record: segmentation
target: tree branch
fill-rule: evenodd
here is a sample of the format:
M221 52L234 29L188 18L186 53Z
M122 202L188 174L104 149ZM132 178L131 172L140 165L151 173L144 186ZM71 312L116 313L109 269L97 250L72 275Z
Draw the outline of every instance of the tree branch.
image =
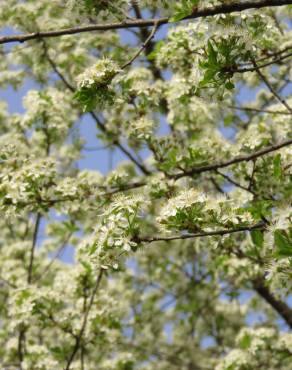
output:
M167 241L180 240L191 239L200 237L217 236L221 236L240 232L256 230L263 230L265 227L265 223L263 222L256 223L258 224L248 226L231 229L227 229L211 231L202 232L193 234L186 234L174 236L164 237L155 236L150 238L144 237L141 238L137 238L137 241L143 243L150 243L158 241Z
M247 187L244 186L234 180L227 175L223 173L219 172L221 171L216 170L215 172L219 175L223 177L226 180L237 187L242 189L250 193L255 196L257 196L257 194L252 190Z
M277 92L278 94L282 92L290 83L291 81L286 79L285 78L284 83L277 87ZM270 103L273 103L273 101L275 98L274 94L273 96L272 94L262 105L260 109L264 109L270 105ZM252 114L248 121L247 121L243 127L245 129L247 129L250 124L255 116L257 115L257 112L253 113L255 114ZM290 115L290 112L287 112L287 115Z
M248 67L250 68L243 67L241 69L239 64L236 68L232 69L232 72L237 73L241 73L257 71L262 68L264 68L280 62L283 60L284 60L291 57L292 55L292 53L288 53L290 54L283 55L277 59L273 59L273 60L260 65L257 65L256 62L260 61L258 60L255 62L253 62L254 66L255 67Z
M36 218L31 248L30 255L30 259L28 269L27 283L30 284L32 280L33 265L34 259L34 255L37 239L40 223L41 218L41 214L37 212ZM24 357L24 350L26 338L26 328L22 326L21 326L19 330L18 341L18 346L17 350L19 361L19 366L20 370L22 370L22 364Z
M66 247L68 242L69 242L70 238L72 235L72 233L69 233L58 249L57 251L50 261L46 266L42 272L41 272L40 276L33 280L34 284L35 283L44 277L49 271L51 267L60 256Z
M29 40L46 38L57 37L65 35L72 35L87 32L113 30L118 29L139 28L151 26L154 26L155 22L159 26L170 22L170 18L164 17L165 18L149 19L145 20L141 19L133 20L127 20L122 22L94 25L90 25L78 27L68 28L60 30L44 31L18 35L8 36L4 36L0 38L0 44L15 42L24 42ZM258 9L266 7L274 7L292 4L292 0L262 0L257 2L253 1L240 2L236 2L232 4L225 4L197 10L192 14L183 19L194 19L222 14L229 14L235 12L239 12L250 9Z
M230 105L232 106L227 106L227 108L235 110L237 110L249 112L263 113L272 114L285 115L289 115L292 113L281 111L276 111L264 109L241 106L243 107L235 106Z
M59 70L57 66L53 60L51 58L48 52L46 44L44 42L44 53L49 63L54 71L62 81L69 90L70 90L73 94L76 90ZM113 140L113 144L119 148L128 158L130 160L140 169L143 174L147 175L150 173L145 166L138 161L130 152L130 151L123 146L118 140ZM93 119L98 127L103 133L107 134L108 132L106 127L100 120L96 114L92 111L88 112Z
M78 351L80 347L82 338L86 328L89 313L92 307L94 300L96 294L100 285L104 270L100 268L100 271L97 277L95 285L87 308L84 315L82 325L79 334L76 338L74 347L72 352L68 360L65 370L69 370L76 354Z
M281 97L269 82L268 80L260 70L257 65L255 61L253 62L257 73L262 80L270 91L281 104L292 114L292 109L287 103L285 99Z
M269 153L280 149L283 147L288 146L292 144L292 139L291 139L275 145L273 145L248 155L244 156L239 156L225 162L215 163L209 165L196 167L177 174L169 175L169 178L172 178L176 180L180 178L193 175L215 170L226 167L230 165L238 163L255 159ZM131 183L123 186L119 188L114 189L99 195L104 197L113 195L120 192L134 189L145 186L147 182L141 181L139 182ZM77 200L81 200L80 196L68 196L68 197L53 199L40 199L39 201L48 205L48 206L52 206L57 203ZM29 201L31 202L21 203L23 207L35 204L37 201ZM90 194L86 197L90 196Z
M41 214L37 212L35 226L33 236L32 247L31 245L30 260L28 270L28 275L27 282L30 284L32 280L33 265L34 259L34 255L37 239L38 232L40 224L41 216Z
M18 343L17 350L19 362L19 369L21 370L23 369L22 364L24 357L24 352L25 334L25 330L24 328L20 328L18 339Z
M0 277L0 281L2 282L8 286L14 289L18 288L17 287L17 286L1 276Z
M274 296L266 285L263 279L258 279L254 281L253 282L253 286L255 290L267 303L271 305L276 312L284 319L288 326L292 329L292 309L284 302L278 299Z
M232 159L225 162L213 163L213 164L196 167L177 174L171 175L168 177L175 179L179 179L186 176L192 176L192 175L219 169L238 163L252 160L282 148L288 146L292 144L292 139L289 139L278 144L270 146L248 155L244 155L238 156Z
M150 68L152 72L155 79L161 79L163 78L160 70L153 61L154 60L148 60L150 64ZM142 14L137 1L133 0L131 3L135 14L137 19L143 19ZM140 40L142 41L147 39L149 35L147 28L140 28L139 30ZM146 45L145 50L145 52L146 56L150 54L154 49L154 44L151 39L151 41ZM165 100L162 104L166 104Z
M153 39L156 32L158 28L158 24L156 23L155 23L152 30L147 38L140 48L129 61L124 64L121 68L122 69L124 69L133 63L133 62L143 51L151 41Z

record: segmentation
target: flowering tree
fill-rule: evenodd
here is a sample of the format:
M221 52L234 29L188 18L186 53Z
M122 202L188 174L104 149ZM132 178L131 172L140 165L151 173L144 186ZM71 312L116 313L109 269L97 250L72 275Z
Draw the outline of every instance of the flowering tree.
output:
M20 89L29 79L34 85L23 97L24 113L9 113L5 101L0 104L1 139L0 172L1 243L0 254L0 369L42 370L68 369L93 370L217 370L292 369L292 229L291 225L292 111L291 85L292 73L291 0L184 0L180 1L152 0L131 1L125 0L2 0L0 9L1 35L0 87ZM86 119L96 127L96 142L122 154L125 160L106 174L78 167L79 159L86 155L86 144L79 130ZM60 256L69 245L75 249L75 263L65 263Z

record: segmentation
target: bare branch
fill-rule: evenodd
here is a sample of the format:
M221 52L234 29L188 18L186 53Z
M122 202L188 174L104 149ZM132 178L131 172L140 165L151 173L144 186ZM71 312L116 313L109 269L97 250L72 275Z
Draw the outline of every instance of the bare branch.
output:
M45 42L45 40L43 40L43 42L44 54L49 63L53 70L62 81L67 88L72 92L75 92L75 88L69 82L59 70L57 66L51 57L50 57L47 46Z
M21 370L23 369L22 364L24 357L24 353L25 335L25 330L24 328L20 328L19 332L18 341L17 351L18 355L19 363L19 369Z
M275 100L275 96L273 94L262 104L260 109L264 109L270 105ZM290 80L284 79L284 83L277 87L277 93L280 94L291 82ZM243 128L246 129L247 129L255 116L256 116L257 112L253 113L255 114L252 114L248 121L244 124ZM287 112L287 115L290 115L290 112Z

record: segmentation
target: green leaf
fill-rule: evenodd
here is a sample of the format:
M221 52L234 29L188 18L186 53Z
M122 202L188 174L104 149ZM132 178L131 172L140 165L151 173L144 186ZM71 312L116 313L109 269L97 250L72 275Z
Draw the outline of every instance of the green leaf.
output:
M184 9L182 10L181 10L176 13L171 17L169 21L172 22L177 22L183 19L191 14L191 13L190 9Z
M274 240L277 248L276 249L275 256L281 258L292 257L292 240L287 234L284 230L276 230L274 233Z
M279 178L280 178L282 174L281 161L281 155L280 153L276 155L273 161L273 165L274 167L273 169L274 177Z
M200 0L183 0L177 12L170 18L170 22L177 22L181 20L195 12L197 6ZM176 9L178 8L177 6Z
M235 87L235 85L230 81L229 81L225 84L225 88L229 90L233 90Z
M209 84L210 82L214 81L215 76L217 72L216 70L209 69L205 72L202 82L201 80L199 86L202 87Z
M262 231L258 230L255 230L251 231L251 237L254 244L255 245L258 247L262 247L263 245L264 238L263 235Z
M78 231L80 229L71 221L64 221L63 223L66 228L68 231L73 233L74 232Z
M211 41L209 39L208 42L208 55L210 63L211 64L217 65L217 53L214 48Z
M240 348L243 349L248 349L250 347L252 339L251 336L246 333L243 337L240 342Z
M16 300L16 304L17 306L21 306L24 302L25 301L31 296L31 292L27 289L23 289L25 290L22 290Z
M228 115L224 117L224 126L228 127L229 126L234 122L234 114L228 114Z
M165 43L163 40L161 40L157 42L153 51L147 55L147 59L151 61L156 59L156 57L159 53L161 49Z

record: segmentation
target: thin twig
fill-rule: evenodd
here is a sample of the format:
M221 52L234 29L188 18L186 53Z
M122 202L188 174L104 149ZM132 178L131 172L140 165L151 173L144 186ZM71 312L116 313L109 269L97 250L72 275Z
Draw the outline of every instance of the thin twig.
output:
M158 236L150 237L151 238L146 237L138 238L137 241L143 243L150 243L158 241L169 241L178 240L191 239L200 237L217 236L221 236L240 232L256 230L263 230L265 227L265 223L263 222L256 223L258 224L231 229L227 229L211 231L202 232L193 234L187 234L172 236L168 236L162 237Z
M38 204L42 203L47 205L48 206L52 206L56 204L64 202L68 202L78 200L82 201L84 199L88 199L91 196L95 194L92 190L92 193L87 193L83 198L79 195L73 196L68 196L61 198L54 198L50 199L42 198L38 198L37 200L33 200L26 202L21 202L17 203L23 207L29 206L38 203ZM104 198L110 197L115 194L126 191L136 189L142 187L146 185L146 182L142 181L138 182L132 183L122 185L118 188L114 188L110 189L106 192L98 194L99 197ZM93 190L101 190L99 189L105 190L108 188L104 186L98 186L94 187L93 186Z
M124 69L133 63L143 51L151 41L154 37L155 34L157 30L159 25L156 23L155 23L151 32L148 37L137 52L136 52L132 58L121 67L121 69Z
M292 139L290 139L281 143L267 147L263 149L245 156L244 155L236 157L225 162L214 163L209 165L201 166L196 167L189 170L185 170L180 173L169 175L170 178L177 179L184 177L202 173L212 171L245 161L249 161L255 159L282 148L288 146L292 144ZM146 182L142 181L134 183L126 184L125 185L107 192L99 194L100 196L105 197L109 197L117 193L134 189L146 186ZM44 203L50 206L59 203L77 200L81 200L84 199L77 195L78 196L70 196L62 198L50 199L39 199L38 202ZM23 207L32 205L36 203L36 200L20 203ZM92 195L95 193L85 195L87 200L90 195ZM96 189L102 188L97 186Z
M292 49L292 45L284 48L273 53L266 52L266 55L262 57L257 59L257 62L261 62L268 59L273 58L277 58L275 57L279 56L287 51L291 50ZM248 61L244 63L239 64L241 65L240 66L250 65L254 63L252 61Z
M244 107L235 106L229 105L231 106L227 106L227 108L244 111L251 112L264 113L271 114L286 115L290 115L290 113L285 111L276 111L264 109L248 107L242 106Z
M270 102L271 104L275 98L276 97L272 94L262 105L260 109L264 109L269 106ZM288 85L289 85L291 81L286 79L284 79L284 83L281 86L277 87L277 91L279 95ZM248 121L247 121L243 127L245 129L247 129L252 121L256 114L255 112L254 114L252 114ZM286 113L290 115L290 112L288 112Z
M258 67L255 61L254 60L254 65L257 73L262 80L270 91L281 104L292 114L292 109L287 103L285 99L281 97L273 87L265 76Z
M156 65L153 60L148 60L148 61L150 65L150 69L152 72L155 79L163 79L163 77L161 71ZM137 19L142 19L142 13L138 4L138 1L133 0L131 3L135 14ZM149 33L147 29L148 28L140 28L138 33L136 33L136 36L139 37L141 41L148 39ZM154 44L151 40L146 46L145 48L145 52L146 56L150 54L154 49ZM165 99L161 99L161 106L166 108L166 103Z
M210 177L210 180L214 186L217 191L222 194L225 194L225 191L221 188L217 182L214 177Z
M117 139L113 141L113 145L117 146L141 171L143 174L147 175L150 173L145 166L138 161L130 152L128 149L126 149ZM65 77L60 71L56 64L55 63L49 55L48 51L45 44L45 55L49 63L54 71L59 77L70 91L74 93L76 90ZM106 127L104 123L101 122L101 121L95 113L96 112L90 111L89 113L95 122L97 126L103 133L107 134L108 132Z
M219 175L221 176L229 182L237 187L242 189L254 195L255 197L257 194L255 192L248 188L242 185L231 178L227 175L223 173L219 172L221 171L216 170L215 172Z
M18 339L18 345L17 350L19 362L19 369L21 370L23 369L22 364L24 357L24 352L25 334L25 330L24 328L20 328Z
M76 88L75 90L74 86L69 83L69 82L59 70L57 66L51 57L50 57L47 46L44 39L43 42L44 54L49 63L53 70L62 81L67 88L72 92L75 92Z
M41 273L39 277L33 281L34 283L38 281L38 280L43 278L49 271L52 266L55 262L60 256L64 250L67 245L67 244L69 240L72 235L72 233L70 233L66 238L65 240L59 248L54 256L47 265Z
M74 347L72 352L68 360L65 370L69 370L76 354L78 351L80 347L81 341L86 328L88 317L94 301L95 296L97 292L101 282L104 270L100 268L100 271L97 277L95 285L88 305L84 315L83 320L79 334L76 338Z
M256 171L256 160L257 159L253 160L253 165L252 172L250 178L248 189L250 192L254 184L254 178Z
M35 226L34 230L32 243L30 255L30 260L28 270L28 275L27 282L30 284L32 280L32 276L34 259L34 254L36 246L37 238L38 233L41 219L41 214L39 213L37 213L36 217Z
M240 73L251 72L256 71L260 69L280 62L292 56L292 53L289 53L278 58L263 64L259 65L257 65L257 64L259 60L256 61L256 64L253 63L255 62L250 62L254 64L254 67L244 68L246 67L241 68L240 69L241 65L239 65L231 71L233 72Z
M16 285L10 282L6 279L1 276L0 275L0 280L4 283L12 288L15 288L13 289L17 288Z

